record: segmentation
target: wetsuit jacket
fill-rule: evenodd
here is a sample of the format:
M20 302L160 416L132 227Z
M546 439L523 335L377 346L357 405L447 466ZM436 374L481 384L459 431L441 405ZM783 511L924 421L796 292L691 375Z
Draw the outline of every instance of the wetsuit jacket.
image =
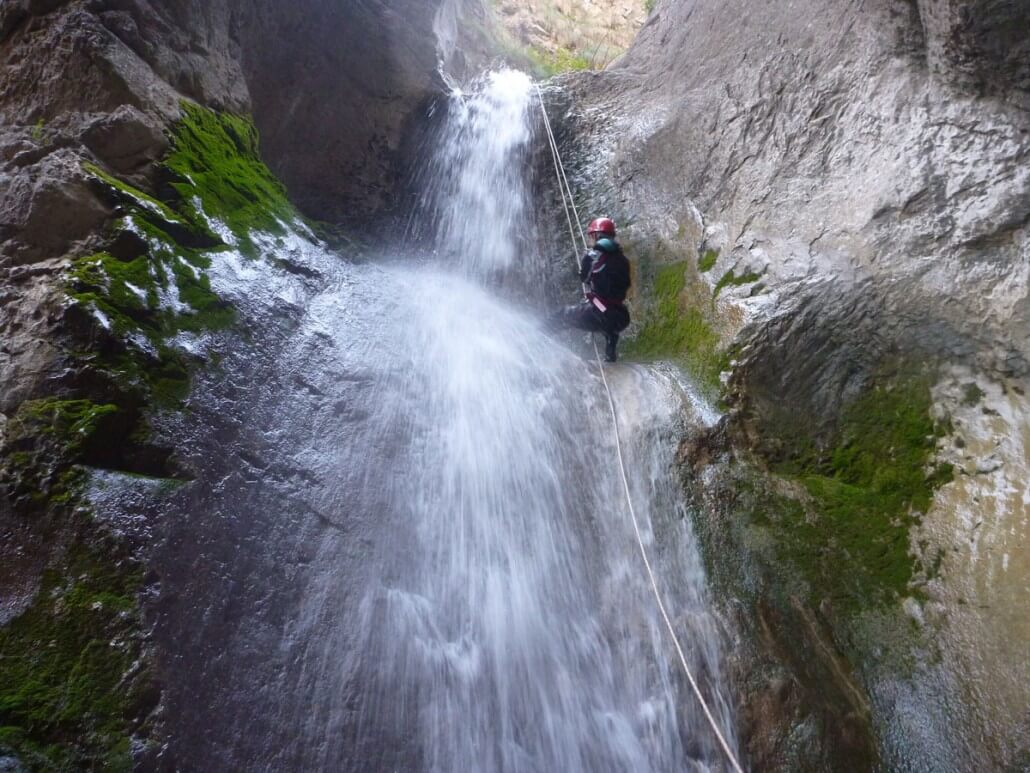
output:
M593 295L606 307L622 307L631 284L629 263L616 241L609 239L600 239L596 248L588 251L581 260L580 279L588 289L588 298Z

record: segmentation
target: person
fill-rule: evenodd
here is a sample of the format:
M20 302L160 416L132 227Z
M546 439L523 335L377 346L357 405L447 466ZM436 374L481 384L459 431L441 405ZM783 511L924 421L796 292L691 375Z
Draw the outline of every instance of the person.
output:
M631 284L629 263L616 239L616 226L613 220L607 217L594 219L589 225L587 233L591 246L580 261L580 279L583 284L584 300L578 304L567 307L558 313L557 322L565 326L604 334L606 340L605 355L606 362L616 362L619 334L630 324L630 316L625 304L625 299Z

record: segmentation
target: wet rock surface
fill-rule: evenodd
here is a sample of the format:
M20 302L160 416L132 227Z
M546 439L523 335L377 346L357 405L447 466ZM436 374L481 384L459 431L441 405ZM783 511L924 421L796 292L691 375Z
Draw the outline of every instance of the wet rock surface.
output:
M0 125L0 270L9 272L3 297L5 411L27 396L48 391L43 381L62 367L55 349L56 328L39 325L49 316L41 298L57 294L58 259L85 254L105 245L100 233L117 209L92 181L83 164L92 163L143 189L154 188L156 163L169 151L168 127L181 116L180 101L186 98L217 109L252 114L265 136L263 152L290 188L295 201L316 217L361 227L391 205L390 194L405 169L399 148L413 114L443 86L436 71L437 39L432 32L436 3L364 4L355 9L318 1L285 15L278 4L238 6L231 2L154 4L140 3L5 2L0 21Z
M1025 720L1013 716L1013 700L1026 700L1025 688L1012 688L1008 676L1027 659L1004 653L1017 612L1010 594L1026 584L1017 549L1008 551L1007 572L995 566L986 582L959 557L937 557L937 540L979 511L1018 535L1025 527L1026 482L1021 471L1026 417L1014 418L1010 401L1025 392L1030 358L1030 250L1026 230L1030 213L1026 8L1025 3L751 3L661 2L628 55L602 74L567 77L548 99L583 211L608 213L625 223L624 240L637 254L640 281L636 308L652 318L661 304L647 294L652 284L679 271L679 308L731 350L722 367L735 364L725 393L732 410L724 438L687 445L688 480L716 520L707 532L715 574L729 583L728 597L777 600L763 619L758 602L745 613L743 631L770 644L763 653L818 652L821 640L855 670L853 684L873 710L866 718L836 700L828 715L818 685L835 681L780 659L797 689L755 688L769 662L742 673L753 682L743 693L767 709L742 713L754 719L755 757L787 770L794 766L770 740L808 732L815 767L846 767L846 756L819 760L814 750L849 748L840 735L854 716L874 743L885 764L904 768L913 757L972 769L988 736L992 766L1017 765L1026 744ZM768 509L777 494L742 495L738 467L776 468L786 460L831 447L843 415L881 381L885 362L901 362L934 372L933 411L942 422L958 415L953 366L993 395L995 450L963 463L967 472L940 487L922 522L936 538L910 531L910 552L927 573L886 611L866 614L850 629L839 607L790 601L806 586L782 571L786 561L758 522L788 518ZM957 597L972 584L996 601L975 645L964 631L971 613ZM957 467L943 439L930 458ZM967 479L987 486L971 504ZM802 478L788 497L806 502ZM968 678L969 660L979 663L979 675ZM637 334L654 336L645 318ZM813 508L808 523L823 523Z
M861 10L842 2L830 23L824 9L747 8L671 3L661 6L626 60L602 75L581 79L575 86L603 148L614 153L598 186L613 193L614 205L646 232L676 231L689 201L699 208L707 225L702 247L720 250L712 281L730 270L756 272L772 297L742 303L757 309L776 305L761 318L776 317L814 295L843 294L863 308L841 310L838 323L825 325L867 350L870 333L848 334L855 321L870 320L877 338L953 358L970 358L1001 375L1026 376L1026 328L1028 154L1026 94L1015 79L999 77L975 90L943 63L928 68L926 47L934 43L932 27L915 50L903 42L922 34L922 17L891 6ZM809 397L834 391L831 385L800 378L791 396L804 404ZM1000 25L1009 17L996 8L994 19ZM727 291L742 300L751 288ZM819 305L829 310L840 305L829 299ZM792 332L780 328L777 343Z
M61 764L89 767L161 766L162 690L149 677L153 653L139 602L155 590L164 565L147 563L162 497L189 475L189 468L170 458L177 439L163 432L156 417L181 407L190 377L211 365L198 332L223 329L234 314L207 286L205 251L251 241L205 219L198 200L182 200L184 183L201 193L188 157L177 172L166 163L175 143L180 154L184 121L229 159L214 184L225 215L249 207L252 229L297 215L255 154L256 134L248 121L226 115L251 115L268 137L262 148L308 214L363 228L392 204L391 191L404 172L402 140L427 100L442 89L433 22L439 3L364 3L354 6L313 0L306 7L226 2L42 2L14 0L0 4L0 537L0 659L3 663L1 766L22 769L7 747L17 748L30 769ZM87 479L97 484L88 496L82 492ZM183 206L202 212L184 219ZM198 111L187 100L220 112Z

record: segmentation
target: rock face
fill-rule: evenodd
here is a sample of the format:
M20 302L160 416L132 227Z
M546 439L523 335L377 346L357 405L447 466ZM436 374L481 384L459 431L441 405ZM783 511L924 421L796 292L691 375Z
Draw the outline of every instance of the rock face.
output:
M439 14L485 13L476 0L273 3L226 0L6 0L0 6L0 600L0 767L7 769L62 767L154 767L159 748L161 695L140 600L158 581L146 576L149 537L93 517L84 493L86 470L135 474L157 489L181 476L151 422L160 401L165 420L182 404L190 373L204 366L203 348L171 340L186 330L212 332L231 324L233 310L211 291L206 251L231 245L256 255L248 230L271 230L297 213L259 157L253 123L266 135L261 150L307 214L354 233L388 214L405 171L411 122L444 86L438 64L459 65L458 46L482 55L487 41L454 23L440 39ZM232 227L205 219L209 204L244 219ZM213 163L195 163L209 151Z
M574 76L551 98L564 151L586 206L626 222L625 239L636 250L644 288L670 266L679 266L680 301L731 354L704 372L736 363L728 389L730 438L700 456L779 468L804 456L795 439L805 437L816 455L833 445L850 407L890 370L927 367L934 375L933 414L952 428L929 458L956 466L960 480L940 487L920 526L909 533L911 555L934 564L922 590L849 624L836 625L844 613L804 606L779 629L805 630L805 619L830 621L822 644L848 652L861 690L871 695L873 729L886 762L904 769L915 757L972 770L987 736L992 767L1022 764L1027 728L1018 706L1028 697L1007 675L1026 685L1026 658L1001 653L1022 625L1012 594L1025 585L1025 400L1030 352L1030 134L1030 5L1018 2L677 2L661 1L628 55L604 73ZM883 653L912 652L909 645L854 633L893 613L915 620L934 666L904 677L884 664ZM987 540L999 552L988 569L965 557L976 521L991 529ZM968 413L992 417L995 460L983 459L984 423ZM963 383L995 397L962 403ZM646 318L658 305L643 294L635 306ZM784 755L767 750L766 763L790 767ZM719 494L713 489L699 493L717 513ZM722 549L747 552L744 543L715 541ZM742 559L735 576L759 572ZM700 336L691 353L713 344ZM985 636L979 645L970 640L975 627ZM801 648L824 646L811 636ZM976 603L993 611L970 612Z
M432 31L440 2L385 2L344 4L321 0L288 14L279 3L241 4L238 39L239 56L252 101L252 111L273 170L286 184L298 205L318 219L342 223L357 223L388 206L402 158L401 141L417 108L444 86L437 71L437 40Z
M299 204L312 216L350 226L364 224L389 205L391 192L403 169L399 149L413 112L443 86L436 72L437 42L432 30L437 3L364 3L355 8L315 0L286 14L279 5L193 2L39 3L17 0L0 8L0 95L0 279L5 287L27 289L6 295L0 322L11 339L0 356L0 379L5 385L5 411L35 388L23 377L31 372L38 381L60 365L43 363L52 334L36 331L31 340L41 342L29 361L16 354L33 346L21 343L29 326L21 322L37 313L46 262L90 250L113 211L90 186L82 163L90 161L135 184L149 186L154 162L168 151L166 127L180 115L180 100L191 99L209 107L252 115L265 136L264 152ZM19 265L40 265L26 273Z

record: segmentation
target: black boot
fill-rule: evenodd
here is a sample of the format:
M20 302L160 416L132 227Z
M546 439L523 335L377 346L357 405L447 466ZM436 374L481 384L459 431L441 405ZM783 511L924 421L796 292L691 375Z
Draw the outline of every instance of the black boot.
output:
M612 333L607 333L606 337L605 358L607 362L612 363L616 362L617 358L616 350L619 337L618 334Z

